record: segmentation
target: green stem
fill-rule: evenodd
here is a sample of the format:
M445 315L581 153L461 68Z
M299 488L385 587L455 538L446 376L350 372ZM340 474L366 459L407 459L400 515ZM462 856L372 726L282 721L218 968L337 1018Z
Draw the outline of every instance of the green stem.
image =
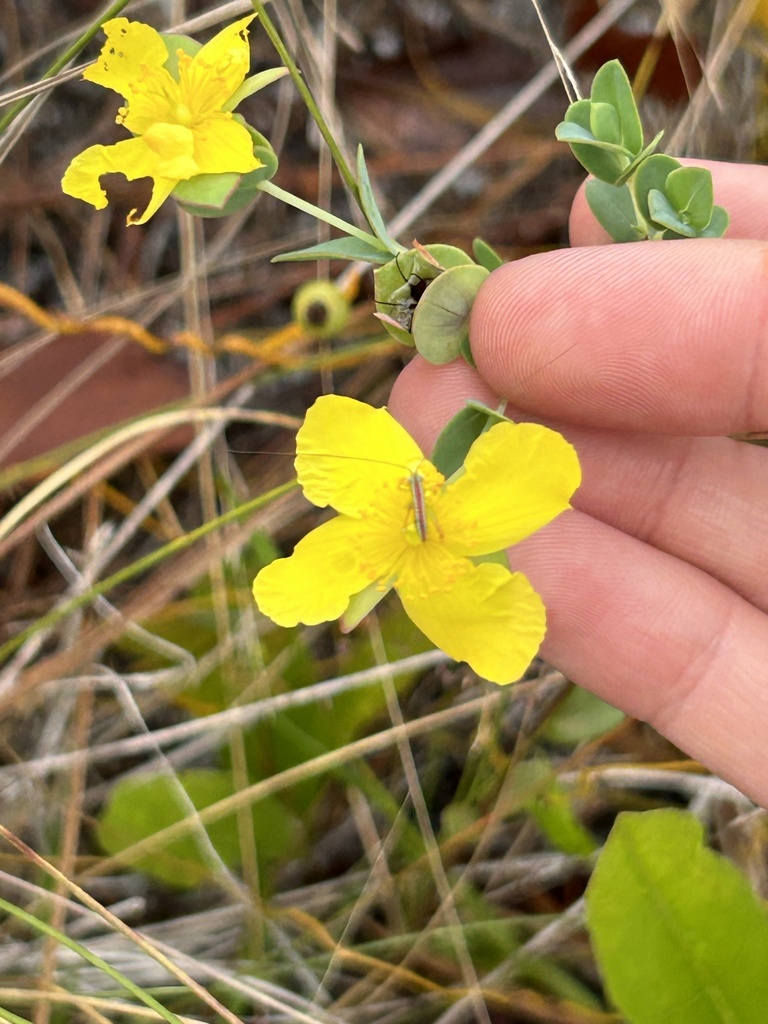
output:
M327 144L339 171L349 190L359 207L364 212L360 199L359 189L355 178L333 136L302 75L274 25L269 17L261 0L251 0L252 6L284 65L288 70L296 87Z
M42 76L42 81L53 77L66 67L69 62L87 45L100 29L102 24L119 14L128 4L130 0L116 0L98 21L92 25L59 57L55 61ZM8 127L18 115L36 96L32 95L21 98L0 120L0 134Z
M251 513L298 486L297 480L292 480L233 509L174 540L108 577L37 620L32 625L21 631L0 647L0 661L10 655L30 637L40 630L54 626L66 616L90 603L94 598L103 595L122 583L146 571L167 558L189 547L208 534Z
M301 199L275 185L272 181L263 181L257 186L259 190L271 195L275 198L335 227L348 234L352 235L381 250L388 251L381 241L373 235L366 232L307 201Z
M0 899L0 908L37 931L54 938L57 942L71 950L114 980L117 984L128 991L139 1001L153 1010L169 1024L183 1024L179 1017L168 1010L153 997L130 979L91 951L65 934L4 899ZM12 1015L9 1020L24 1020Z

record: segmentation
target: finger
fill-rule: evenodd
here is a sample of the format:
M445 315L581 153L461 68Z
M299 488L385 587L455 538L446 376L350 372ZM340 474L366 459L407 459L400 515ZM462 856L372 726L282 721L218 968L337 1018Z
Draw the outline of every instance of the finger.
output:
M730 222L726 237L745 239L768 239L768 167L760 165L749 165L692 159L680 161L685 164L704 167L712 171L715 199L716 203L724 207L730 215ZM587 205L583 184L574 199L569 224L570 239L573 246L584 246L610 243L611 239L597 221Z
M544 656L576 682L635 717L649 722L678 746L760 802L768 802L768 760L764 756L768 701L764 667L768 662L768 618L702 571L572 510L511 551L514 568L524 571L544 600L548 616L548 631L542 650Z
M760 242L703 239L582 248L537 254L499 268L482 286L473 306L470 337L478 372L489 388L537 415L612 429L711 435L763 429L768 418L768 246Z
M562 431L578 452L584 479L573 500L574 507L707 572L759 608L768 611L768 576L764 559L755 556L755 538L768 535L768 451L726 438L680 438L600 431L547 422L549 426ZM443 422L461 408L463 395L494 405L495 399L465 364L453 364L449 374L426 363L414 363L395 387L389 409L413 432L425 453L430 451ZM429 394L435 418L420 417L417 412L422 394ZM515 409L506 409L512 419L518 418Z

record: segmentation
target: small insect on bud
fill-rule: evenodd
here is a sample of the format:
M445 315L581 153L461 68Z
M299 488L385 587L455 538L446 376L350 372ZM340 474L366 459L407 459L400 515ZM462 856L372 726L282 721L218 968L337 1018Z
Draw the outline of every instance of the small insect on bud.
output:
M300 286L294 294L291 307L294 320L307 335L319 338L327 338L339 333L347 323L350 307L349 301L335 284L329 281L310 281Z

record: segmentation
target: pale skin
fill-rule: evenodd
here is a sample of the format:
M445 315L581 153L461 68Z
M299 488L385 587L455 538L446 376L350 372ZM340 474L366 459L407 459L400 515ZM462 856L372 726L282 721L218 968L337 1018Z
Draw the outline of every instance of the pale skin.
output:
M499 395L509 400L508 416L541 421L562 431L580 455L585 478L570 511L510 551L512 567L526 573L548 609L548 631L541 654L575 681L633 716L649 722L682 749L760 803L768 806L768 450L724 436L768 428L768 167L708 163L714 178L716 201L731 213L726 239L610 245L579 192L569 222L573 249L530 256L499 269L483 286L472 312L471 337L477 372L461 361L437 368L416 357L397 380L388 407L428 452L444 422L471 396L494 406Z

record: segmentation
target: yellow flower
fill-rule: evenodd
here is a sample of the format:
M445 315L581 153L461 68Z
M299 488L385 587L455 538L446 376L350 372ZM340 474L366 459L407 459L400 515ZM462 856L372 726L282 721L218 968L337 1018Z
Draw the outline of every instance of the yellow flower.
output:
M296 471L306 497L317 506L330 505L340 513L301 540L290 557L276 560L260 571L254 583L254 596L261 611L280 625L315 624L347 614L357 620L393 585L411 619L435 644L456 660L467 661L478 674L500 684L521 677L539 648L546 629L544 605L525 577L494 561L472 562L472 558L493 554L525 538L569 507L569 499L581 480L575 449L558 433L537 424L500 422L474 441L462 469L448 481L423 455L409 434L385 411L348 398L331 395L318 398L297 435Z
M230 103L244 82L250 63L247 26L256 15L250 15L224 29L192 56L178 50L178 81L165 66L170 54L160 34L148 25L115 17L103 25L107 40L97 61L85 70L84 79L111 89L123 97L126 105L120 108L116 120L135 136L109 146L93 145L72 160L62 180L63 191L102 210L108 202L99 180L105 173L120 172L130 180L147 176L153 179L152 199L140 217L134 209L127 218L129 225L147 222L179 182L200 174L231 172L246 173L263 165L253 154L253 143L247 128L232 117Z

